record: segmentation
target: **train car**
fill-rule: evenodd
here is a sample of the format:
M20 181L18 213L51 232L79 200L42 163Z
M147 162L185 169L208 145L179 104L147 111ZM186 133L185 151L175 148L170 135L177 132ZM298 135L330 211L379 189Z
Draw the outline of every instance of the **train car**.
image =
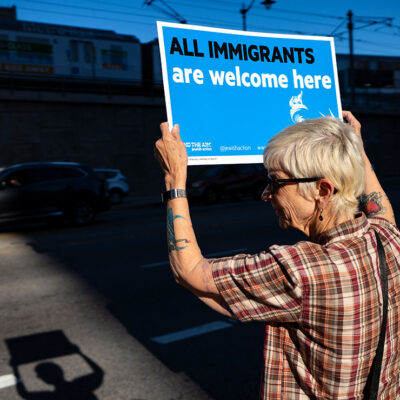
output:
M135 36L118 34L112 31L81 28L23 21L17 20L15 14L6 16L0 14L0 74L11 74L16 75L67 78L129 81L138 85L142 84L142 75L141 44Z

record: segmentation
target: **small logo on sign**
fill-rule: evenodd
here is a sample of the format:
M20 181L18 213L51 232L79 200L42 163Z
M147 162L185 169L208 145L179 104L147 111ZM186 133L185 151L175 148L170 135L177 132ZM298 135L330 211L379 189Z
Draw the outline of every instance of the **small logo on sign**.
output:
M303 92L301 91L299 95L295 96L292 96L289 102L291 120L296 123L296 122L300 122L304 120L303 116L299 113L302 109L308 110L307 106L304 105L302 99Z

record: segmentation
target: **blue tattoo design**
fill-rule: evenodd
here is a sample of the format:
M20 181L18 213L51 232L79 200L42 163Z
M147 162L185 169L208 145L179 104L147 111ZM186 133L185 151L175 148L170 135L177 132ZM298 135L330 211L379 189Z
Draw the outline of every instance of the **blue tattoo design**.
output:
M177 246L178 242L190 243L190 241L186 239L178 239L178 241L175 237L174 226L174 220L178 219L180 218L185 219L185 218L179 215L174 216L172 212L172 211L171 207L167 212L167 234L168 250L170 251L175 250L177 251L185 249L188 246Z

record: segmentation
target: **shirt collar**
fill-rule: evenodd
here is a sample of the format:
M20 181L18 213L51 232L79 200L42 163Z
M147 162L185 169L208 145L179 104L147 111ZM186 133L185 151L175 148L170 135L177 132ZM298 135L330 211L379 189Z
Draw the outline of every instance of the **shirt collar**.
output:
M322 233L318 238L316 242L322 245L326 245L336 241L348 239L351 237L357 237L361 236L369 230L370 225L368 220L364 213L360 212L361 213L356 214L354 219L349 220L342 223Z

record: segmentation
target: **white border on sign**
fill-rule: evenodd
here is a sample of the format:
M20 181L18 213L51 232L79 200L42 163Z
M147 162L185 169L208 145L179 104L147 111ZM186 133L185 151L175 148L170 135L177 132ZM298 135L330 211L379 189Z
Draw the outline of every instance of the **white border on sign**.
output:
M338 117L343 120L342 111L342 107L340 93L338 77L336 57L334 40L332 37L331 44L332 59L334 72L334 76L336 88L336 95L338 110Z
M167 119L169 124L170 130L172 130L173 124L169 89L166 59L164 41L163 33L162 29L166 23L161 21L157 21L157 26L159 45L160 55L162 68L162 72L164 92L165 99L167 112ZM179 23L174 25L180 25Z
M157 28L161 61L164 91L168 122L171 130L173 126L173 121L168 80L166 57L165 50L163 32L162 27L170 27L180 29L203 31L232 34L237 35L264 37L291 39L325 41L329 41L331 46L332 59L336 89L336 95L339 118L342 118L342 107L341 103L335 51L334 38L326 36L297 35L287 34L279 34L236 30L220 28L181 24L161 21L157 21ZM199 156L195 157L189 157L189 165L229 164L244 163L253 163L262 162L262 155L244 156L226 156L204 157Z
M208 157L204 156L204 157L199 156L193 157L189 157L190 165L208 165L231 164L241 164L248 163L250 164L263 163L263 155L240 155L236 156L216 156L212 157L212 156Z
M309 40L328 41L332 41L334 37L322 36L301 35L285 34L280 34L260 32L246 31L235 30L222 28L209 27L183 24L160 21L157 21L157 26L163 26L181 29L186 29L204 31L222 33L250 36L268 37L281 38L287 38Z

